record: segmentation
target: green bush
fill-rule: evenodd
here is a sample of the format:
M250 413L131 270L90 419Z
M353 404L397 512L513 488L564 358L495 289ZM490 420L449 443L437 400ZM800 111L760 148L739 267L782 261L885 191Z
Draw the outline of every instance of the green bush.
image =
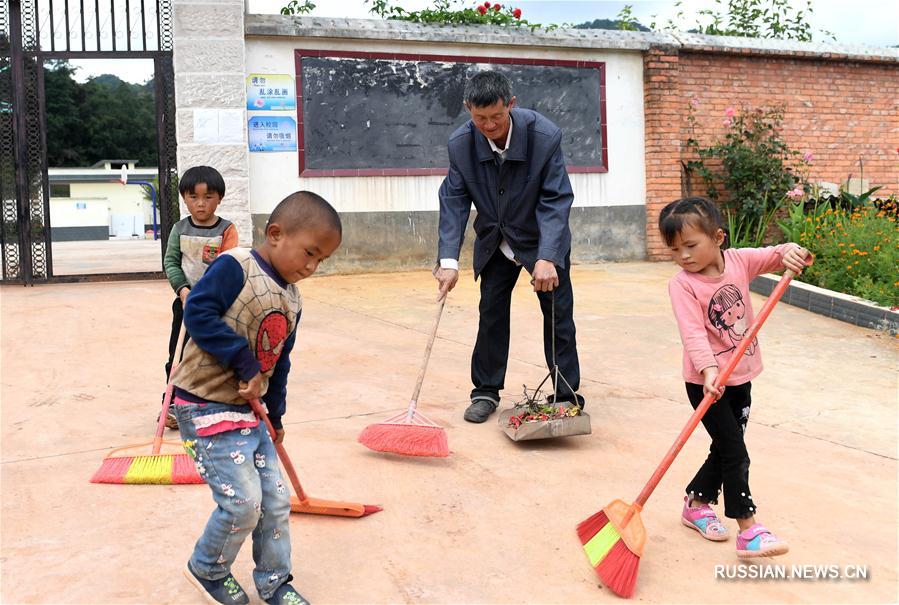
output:
M899 307L899 229L897 225L897 201L894 197L884 201L868 201L856 207L833 206L829 201L790 204L787 219L777 222L787 238L808 248L815 256L814 265L803 271L802 281L825 288L861 297L885 306Z
M707 146L702 146L696 138L698 100L694 99L689 106L688 119L692 133L686 144L699 158L687 162L687 169L702 178L706 186L707 196L720 203L728 225L730 245L736 247L758 247L768 242L768 227L773 218L788 198L797 198L804 195L805 179L799 174L806 171L812 156L808 151L804 154L790 148L781 136L784 106L737 110L732 107L727 108L722 122L726 129L724 137Z

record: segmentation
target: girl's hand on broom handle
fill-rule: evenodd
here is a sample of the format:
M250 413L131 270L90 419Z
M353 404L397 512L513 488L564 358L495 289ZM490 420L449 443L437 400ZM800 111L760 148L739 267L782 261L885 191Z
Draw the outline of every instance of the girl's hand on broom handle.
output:
M702 370L704 381L703 387L704 395L708 395L710 393L714 395L716 401L722 396L726 386L716 387L715 382L719 373L718 366L711 366Z
M282 428L275 429L276 435L273 441L276 445L282 443L284 439L285 434L285 430Z
M238 387L238 392L241 397L247 400L254 399L259 399L263 380L261 374L257 372L255 376L248 381L240 381Z
M810 251L796 244L792 244L785 252L782 259L782 263L784 267L791 270L798 275L799 275L806 266L810 266L814 263L814 258Z

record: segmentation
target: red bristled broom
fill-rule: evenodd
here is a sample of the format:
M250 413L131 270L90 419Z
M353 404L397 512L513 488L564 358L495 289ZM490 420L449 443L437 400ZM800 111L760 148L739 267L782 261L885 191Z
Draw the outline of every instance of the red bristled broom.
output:
M364 429L357 439L360 443L373 450L411 456L436 457L447 457L449 453L448 440L445 430L422 414L416 408L430 356L436 337L441 316L446 300L445 296L439 303L436 315L427 345L415 388L407 410L380 423L370 425Z
M576 530L586 553L604 585L620 596L627 598L631 597L635 587L640 559L646 542L646 533L640 515L644 505L708 409L715 400L712 394L705 396L635 501L630 505L619 499L614 500L601 510L579 524ZM755 339L762 325L781 297L795 274L790 270L786 270L735 351L717 377L715 384L717 388L725 383L749 346Z
M200 484L205 482L198 473L193 459L186 454L180 442L164 442L163 437L165 420L170 406L174 387L172 379L179 364L186 333L185 327L182 323L159 418L157 422L157 428L150 455L116 455L121 452L136 448L143 448L151 444L124 446L111 451L91 479L91 483L134 484ZM173 451L161 453L163 444Z

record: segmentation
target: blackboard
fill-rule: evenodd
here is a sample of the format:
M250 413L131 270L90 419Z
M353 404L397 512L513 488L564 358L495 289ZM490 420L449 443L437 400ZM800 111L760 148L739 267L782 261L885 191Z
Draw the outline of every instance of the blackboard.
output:
M534 109L550 119L563 130L562 147L570 172L606 172L604 63L523 60L517 63L509 59L387 55L298 50L296 59L301 176L427 174L444 174L448 163L446 144L450 133L470 118L461 101L466 79L481 69L494 69L510 76L518 107Z

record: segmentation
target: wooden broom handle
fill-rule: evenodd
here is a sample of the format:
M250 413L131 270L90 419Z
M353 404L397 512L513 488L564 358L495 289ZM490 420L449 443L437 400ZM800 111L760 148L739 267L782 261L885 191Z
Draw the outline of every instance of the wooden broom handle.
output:
M158 455L161 449L167 414L170 406L174 388L172 379L180 363L181 356L186 335L186 327L182 319L172 365L170 370L165 393L163 399L162 409L158 421L156 434L153 442L152 455Z
M284 468L294 489L295 494L302 504L307 502L308 498L301 485L297 474L282 443L275 443L275 447L281 464ZM250 399L249 403L255 414L264 422L273 441L273 443L277 436L276 430L273 426L264 408L258 399Z
M446 296L439 302L436 314L425 351L423 360L414 391L412 395L407 414L407 420L411 420L415 410L422 386L431 353L437 334L440 321L447 297Z
M708 409L715 400L713 394L707 394L696 409L660 464L633 504L628 510L622 521L622 526L626 526L635 512L639 512L650 496ZM759 312L749 330L745 334L733 354L718 375L714 384L718 388L725 383L742 358L746 350L755 339L761 327L785 291L795 274L792 270L787 269Z

